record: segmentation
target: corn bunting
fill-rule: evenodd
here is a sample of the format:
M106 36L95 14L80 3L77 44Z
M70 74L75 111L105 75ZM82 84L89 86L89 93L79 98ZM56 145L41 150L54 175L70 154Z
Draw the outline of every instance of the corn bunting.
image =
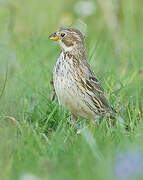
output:
M95 119L96 115L101 116L112 116L113 114L112 108L109 103L106 97L104 90L99 82L96 77L93 71L86 58L86 54L85 41L83 34L79 30L71 28L64 28L66 29L61 29L50 35L49 39L56 41L60 44L61 49L61 53L58 59L54 68L53 75L53 83L56 95L57 95L59 103L69 110L73 114L73 120L75 116L79 116L88 119Z

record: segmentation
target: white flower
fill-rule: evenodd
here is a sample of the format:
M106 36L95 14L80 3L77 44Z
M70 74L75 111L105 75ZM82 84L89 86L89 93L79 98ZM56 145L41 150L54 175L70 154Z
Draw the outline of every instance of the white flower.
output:
M91 1L80 1L76 3L74 9L77 14L81 16L89 16L95 13L96 9L96 7L95 2Z
M40 180L40 178L31 174L25 174L21 176L20 179L21 180Z

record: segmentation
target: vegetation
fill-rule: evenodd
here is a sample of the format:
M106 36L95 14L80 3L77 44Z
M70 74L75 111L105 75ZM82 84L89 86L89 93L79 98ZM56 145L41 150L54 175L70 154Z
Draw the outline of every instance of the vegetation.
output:
M45 0L37 1L34 0L16 1L4 1L0 3L0 107L0 180L34 180L38 179L45 180L65 180L110 179L142 179L143 157L143 85L143 25L142 21L143 17L143 1L125 0L127 1L115 0L102 1L96 0L95 3L96 7L90 16L81 14L74 8L77 1L75 0L68 1L64 0L50 1ZM48 36L61 26L71 26L79 28L86 33L87 57L95 72L95 73L102 84L111 103L118 113L118 121L116 127L110 127L104 117L100 124L95 126L92 132L90 130L90 122L79 118L77 124L72 130L70 127L70 119L69 112L59 105L57 101L53 102L50 101L51 92L50 79L51 81L53 67L59 55L59 46L48 40ZM124 120L124 124L120 123Z

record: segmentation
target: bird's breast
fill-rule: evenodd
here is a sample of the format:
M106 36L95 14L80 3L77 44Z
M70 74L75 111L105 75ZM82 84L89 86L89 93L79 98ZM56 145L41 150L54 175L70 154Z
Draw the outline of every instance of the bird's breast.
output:
M55 66L53 74L54 78L53 81L54 79L54 85L58 99L61 99L63 95L64 96L65 96L65 92L70 91L73 85L74 84L75 84L74 74L75 72L74 73L74 68L72 62L72 60L67 57L62 53L58 60L57 61L56 65Z
M66 57L63 55L61 55L58 60L55 66L54 71L54 76L53 81L54 79L54 85L55 89L58 99L59 103L70 109L74 107L76 108L76 104L78 104L78 99L79 95L78 90L79 92L78 85L78 81L76 77L77 77L75 68L72 62L72 60L67 57ZM71 106L73 107L68 107Z
M76 115L82 116L87 118L90 115L88 114L92 114L92 113L83 101L85 98L85 91L81 85L80 80L80 76L78 72L71 59L65 59L65 57L61 56L60 56L55 66L53 74L54 76L53 75L54 86L59 103L60 104L64 106Z

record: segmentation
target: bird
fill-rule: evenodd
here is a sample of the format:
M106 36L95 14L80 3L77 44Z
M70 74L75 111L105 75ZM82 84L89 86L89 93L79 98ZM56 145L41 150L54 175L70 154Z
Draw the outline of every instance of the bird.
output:
M55 32L48 37L51 40L58 42L61 48L61 52L59 57L54 67L53 72L53 79L52 81L54 88L55 93L57 96L59 104L63 106L71 112L72 122L73 120L73 126L76 122L76 117L81 117L87 119L96 119L96 116L101 117L107 116L108 117L113 116L114 112L107 98L104 90L87 60L86 54L85 37L78 29L72 28L61 28Z

